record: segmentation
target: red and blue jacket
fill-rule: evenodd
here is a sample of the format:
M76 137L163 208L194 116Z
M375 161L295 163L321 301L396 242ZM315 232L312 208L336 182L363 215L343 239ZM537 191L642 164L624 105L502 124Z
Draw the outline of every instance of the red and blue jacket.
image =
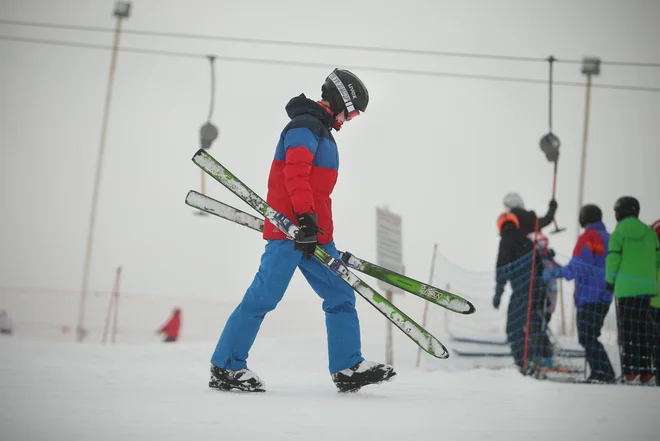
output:
M268 184L267 203L296 222L296 215L311 213L317 214L318 227L324 232L318 235L321 245L333 241L332 201L330 196L337 180L339 156L337 146L330 130L335 121L329 110L320 104L301 95L290 100L286 107L287 114L292 119L283 130L276 148L274 159L271 166ZM266 220L263 235L264 239L286 239L285 235L270 222Z
M568 280L575 279L575 287L574 300L577 307L592 303L612 301L613 294L606 290L605 275L605 265L609 241L609 235L603 222L597 222L588 226L583 234L579 237L573 252L573 256L568 264L561 269L561 276Z

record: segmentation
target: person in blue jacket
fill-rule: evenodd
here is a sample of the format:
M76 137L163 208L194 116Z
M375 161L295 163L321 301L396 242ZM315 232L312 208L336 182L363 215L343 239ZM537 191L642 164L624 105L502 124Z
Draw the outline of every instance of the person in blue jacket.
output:
M393 378L397 374L391 365L365 360L361 350L360 324L355 305L355 292L349 285L334 275L312 256L318 245L337 260L339 256L335 246L331 196L338 178L339 151L331 130L339 131L342 126L366 111L369 99L368 89L357 76L348 70L335 69L327 77L321 87L321 99L316 101L301 94L291 99L285 109L290 120L280 134L268 179L267 203L274 209L292 219L300 228L295 240L290 240L269 221L264 222L263 238L267 241L258 271L239 304L228 318L211 358L210 388L226 391L264 392L265 384L254 371L248 369L247 358L265 317L282 299L295 272L298 268L317 295L323 299L327 337L328 367L332 379L339 392L355 392L365 385L378 384Z
M602 220L602 211L597 205L589 204L581 208L579 216L580 226L586 230L578 239L571 260L566 266L549 270L544 273L544 279L564 278L568 280L575 280L574 302L577 309L577 322L579 343L585 348L586 358L590 368L590 374L587 379L587 383L611 383L615 381L615 374L606 351L598 339L606 316L613 298L612 292L606 288L605 275L605 265L609 241L609 235Z

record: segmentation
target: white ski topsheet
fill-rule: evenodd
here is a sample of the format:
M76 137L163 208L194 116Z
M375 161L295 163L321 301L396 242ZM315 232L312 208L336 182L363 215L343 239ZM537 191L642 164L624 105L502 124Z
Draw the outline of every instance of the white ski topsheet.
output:
M256 217L227 205L214 200L204 195L194 191L190 191L186 198L186 204L196 208L202 209L205 211L210 212L218 216L259 231L262 231L264 226L264 221Z

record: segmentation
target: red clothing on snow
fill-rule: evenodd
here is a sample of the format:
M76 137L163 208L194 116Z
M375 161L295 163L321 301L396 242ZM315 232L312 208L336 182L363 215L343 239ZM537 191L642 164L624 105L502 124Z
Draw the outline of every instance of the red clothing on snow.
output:
M176 309L171 317L168 322L159 329L159 333L165 334L168 337L176 339L178 337L181 325L181 313L180 309Z

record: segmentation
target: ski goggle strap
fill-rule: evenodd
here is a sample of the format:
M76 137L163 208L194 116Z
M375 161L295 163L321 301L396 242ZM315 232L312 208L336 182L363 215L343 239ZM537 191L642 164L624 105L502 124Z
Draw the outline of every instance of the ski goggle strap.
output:
M348 91L346 87L336 74L333 71L329 76L330 80L334 83L342 98L346 109L346 119L349 120L359 115L359 111L355 108L353 104Z

